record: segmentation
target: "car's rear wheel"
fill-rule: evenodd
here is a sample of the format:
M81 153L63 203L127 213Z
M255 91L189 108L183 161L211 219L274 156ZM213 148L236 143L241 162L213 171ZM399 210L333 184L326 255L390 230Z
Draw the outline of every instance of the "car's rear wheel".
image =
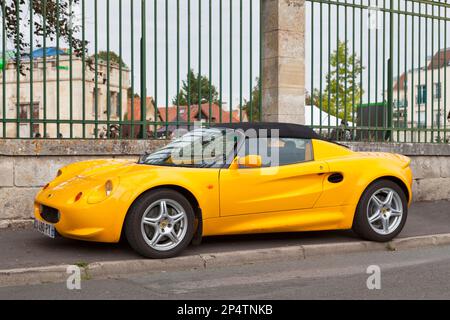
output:
M379 180L368 187L362 196L358 205L353 225L353 230L360 236L365 239L372 241L384 242L389 241L396 237L402 230L407 220L408 208L407 198L405 193L399 185L389 180Z
M161 189L146 193L135 202L130 210L125 223L125 235L131 247L144 257L158 259L174 257L187 247L192 239L194 232L194 224L195 220L194 211L189 201L182 194L170 189Z

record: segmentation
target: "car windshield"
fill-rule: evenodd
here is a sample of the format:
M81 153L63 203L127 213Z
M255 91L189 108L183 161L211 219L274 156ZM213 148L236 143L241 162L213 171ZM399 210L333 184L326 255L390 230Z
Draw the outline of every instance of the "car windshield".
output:
M216 128L208 129L197 129L190 132L175 140L166 146L153 153L142 156L139 162L141 164L164 166L191 167L202 168L215 167L219 167L226 163L228 157L233 151L235 147L237 139L236 133L232 130Z

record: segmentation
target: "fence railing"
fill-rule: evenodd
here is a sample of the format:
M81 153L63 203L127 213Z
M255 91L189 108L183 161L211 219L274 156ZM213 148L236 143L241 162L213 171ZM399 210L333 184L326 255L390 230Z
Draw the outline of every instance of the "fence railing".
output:
M450 109L449 101L450 59L450 1L406 0L307 0L306 42L307 68L307 121L324 135L340 140L449 143Z
M259 120L261 114L260 85L260 0L0 0L2 16L0 62L0 138L145 138L169 136L174 128L189 127L196 122L218 123Z
M166 138L177 128L190 128L196 122L214 123L256 121L261 120L263 102L261 93L262 55L261 0L0 0L2 14L0 64L0 138ZM450 55L449 34L450 0L435 1L423 0L306 0L306 123L321 134L335 140L449 143L450 137L449 73Z

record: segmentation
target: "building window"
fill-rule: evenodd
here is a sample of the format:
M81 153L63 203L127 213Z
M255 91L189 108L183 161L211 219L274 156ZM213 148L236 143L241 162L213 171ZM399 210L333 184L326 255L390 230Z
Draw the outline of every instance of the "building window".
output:
M420 111L418 114L418 127L421 128L426 128L426 111Z
M92 114L95 115L96 113L96 107L98 104L98 108L100 108L101 91L98 87L98 89L94 88L93 90L92 97Z
M405 128L406 124L407 115L407 111L406 108L400 108L398 109L393 111L393 123L394 127L399 128Z
M22 123L21 125L28 125L28 120L31 120L31 113L32 111L33 120L39 120L39 109L40 103L38 102L33 102L33 108L31 108L31 104L29 103L22 103L20 104L19 113L19 119L20 119ZM33 135L32 133L33 138L38 132L39 134L39 124L33 123L32 129Z
M417 86L417 93L418 91L417 98L417 104L426 104L427 102L427 86L425 85L421 85Z
M20 104L20 108L19 119L22 120L27 120L28 118L28 111L30 107L30 104Z
M120 104L119 93L117 92L111 91L110 94L110 115L114 115L115 116L120 117Z
M117 93L116 109L116 114L119 119L121 116L121 101L120 97L121 98L119 94Z
M437 82L439 83L435 83L435 90L434 95L435 93L435 99L441 99L442 93L442 89L441 82Z
M435 123L439 128L441 124L441 113L442 112L439 111L435 112Z
M406 109L407 105L407 100L405 99L401 100L394 100L394 106L398 109Z
M28 101L28 103L20 103L19 114L19 119L22 120L27 120L31 119L30 115L31 109L31 105ZM40 103L38 102L33 102L33 111L32 109L33 115L33 119L39 119L39 107Z

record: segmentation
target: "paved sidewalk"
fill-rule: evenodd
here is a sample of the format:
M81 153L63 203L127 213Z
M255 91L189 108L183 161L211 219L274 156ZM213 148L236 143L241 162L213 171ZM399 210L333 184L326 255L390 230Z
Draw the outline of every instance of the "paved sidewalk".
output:
M6 230L0 231L0 270L17 268L53 265L85 263L134 259L141 259L138 255L133 252L126 243L116 244L103 244L89 243L60 238L56 240L49 239L30 229L25 230ZM185 251L184 255L190 255L204 253L211 253L298 245L360 241L351 231L334 231L332 232L319 232L239 236L217 237L206 238L201 246L197 247L191 246ZM407 224L400 237L408 237L435 234L450 233L450 202L446 201L439 202L415 203L410 211Z

